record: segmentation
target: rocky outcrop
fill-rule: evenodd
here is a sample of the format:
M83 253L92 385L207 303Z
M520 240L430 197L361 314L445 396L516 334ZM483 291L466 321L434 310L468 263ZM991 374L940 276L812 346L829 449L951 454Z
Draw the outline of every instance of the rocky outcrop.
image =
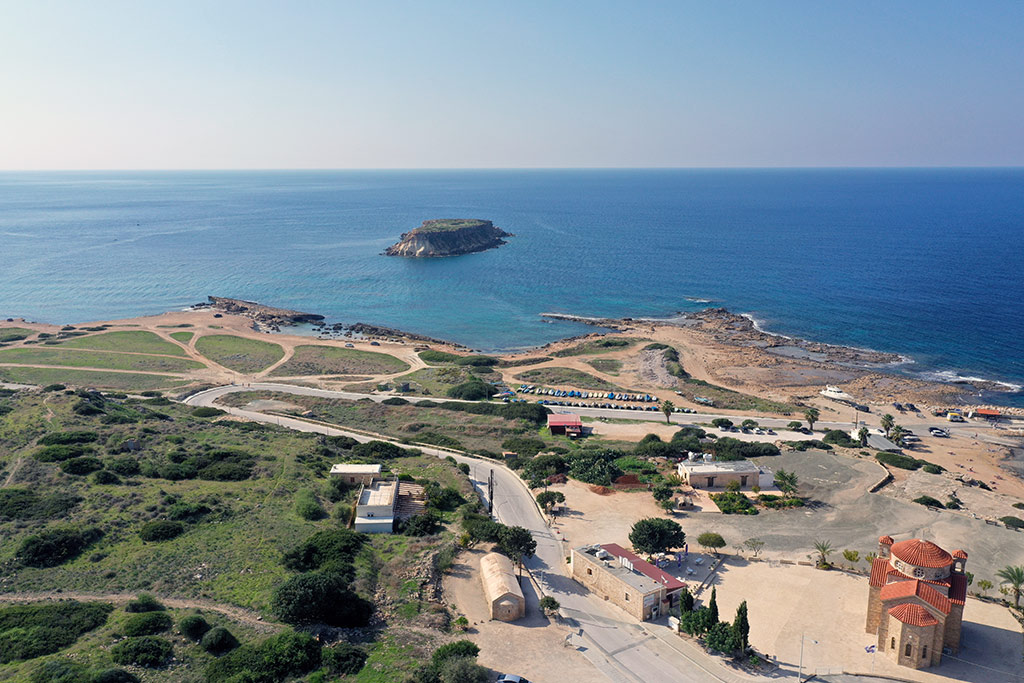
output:
M476 219L441 219L426 221L419 227L409 232L402 234L399 242L385 250L384 255L419 258L452 256L483 251L506 244L503 238L513 236L494 226L491 221Z
M193 308L197 309L208 308L226 313L241 315L251 318L258 324L272 329L276 329L283 325L293 325L303 323L316 323L324 320L324 316L316 314L311 314L268 306L253 302L228 298L209 296L209 303L196 304Z

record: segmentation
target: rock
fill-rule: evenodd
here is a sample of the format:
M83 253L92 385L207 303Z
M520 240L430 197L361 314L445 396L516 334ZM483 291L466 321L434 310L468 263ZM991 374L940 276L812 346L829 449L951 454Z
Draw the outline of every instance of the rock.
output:
M506 244L503 238L513 236L494 226L491 221L476 219L439 219L424 221L420 227L401 235L399 242L385 250L384 255L419 258L452 256L483 251Z

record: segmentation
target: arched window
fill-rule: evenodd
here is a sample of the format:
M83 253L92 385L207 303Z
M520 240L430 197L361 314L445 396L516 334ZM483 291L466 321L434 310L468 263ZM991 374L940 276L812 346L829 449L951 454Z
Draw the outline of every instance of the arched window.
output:
M910 658L911 654L911 644L912 643L908 642L905 647L905 656Z
M928 646L924 644L922 652L922 659L927 659L928 655Z
M895 637L891 638L890 649L895 649Z

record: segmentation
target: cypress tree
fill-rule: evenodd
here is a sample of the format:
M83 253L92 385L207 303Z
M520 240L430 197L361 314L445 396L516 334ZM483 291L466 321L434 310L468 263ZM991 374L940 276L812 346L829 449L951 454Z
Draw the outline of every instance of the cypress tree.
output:
M733 624L733 628L737 635L740 641L740 646L744 651L748 647L749 623L748 619L747 604L744 600L737 609L735 618Z
M689 612L693 610L694 604L694 598L687 588L684 587L681 592L681 612Z
M719 613L716 598L716 588L713 587L711 597L708 606L710 613L710 624L713 625L719 621Z

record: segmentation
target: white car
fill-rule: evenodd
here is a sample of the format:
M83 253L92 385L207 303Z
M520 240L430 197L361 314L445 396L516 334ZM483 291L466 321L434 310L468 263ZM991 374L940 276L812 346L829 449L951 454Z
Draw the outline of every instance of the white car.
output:
M495 683L530 683L527 679L520 676L508 674L501 674Z

